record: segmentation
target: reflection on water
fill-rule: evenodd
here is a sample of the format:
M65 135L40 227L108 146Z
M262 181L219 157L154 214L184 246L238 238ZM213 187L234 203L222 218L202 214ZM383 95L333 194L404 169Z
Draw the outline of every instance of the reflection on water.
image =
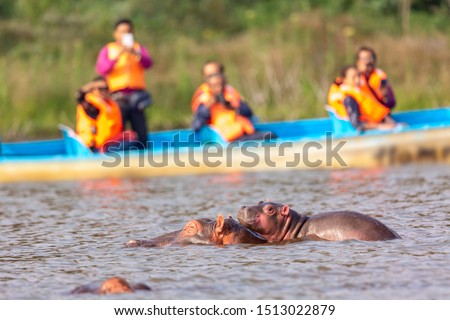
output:
M354 192L360 187L369 185L372 191L381 190L385 185L385 178L387 178L386 174L387 168L371 168L373 169L358 170L353 169L336 171L331 172L329 178L329 188L333 190L337 194L341 193Z
M0 299L73 299L93 299L92 295L72 296L67 293L77 286L101 281L111 276L122 276L133 282L145 282L153 288L152 292L137 292L120 298L145 299L401 299L449 299L450 273L448 262L450 257L448 232L450 224L450 168L445 166L422 167L418 166L377 170L318 171L295 171L186 177L164 177L145 180L129 180L113 179L94 181L49 183L0 184ZM336 243L310 241L280 245L195 246L154 248L123 248L123 244L130 239L143 239L181 228L189 219L215 216L219 213L236 215L238 206L252 204L267 198L290 204L298 211L311 214L327 211L350 209L368 214L381 220L400 234L403 239L384 242L347 241Z

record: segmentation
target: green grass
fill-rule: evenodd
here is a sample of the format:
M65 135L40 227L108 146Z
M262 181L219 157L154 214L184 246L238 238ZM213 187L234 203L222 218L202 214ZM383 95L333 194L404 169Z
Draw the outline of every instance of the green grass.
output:
M403 35L396 1L382 0L368 2L355 0L279 1L255 1L251 0L147 1L142 0L89 2L85 0L57 4L47 0L26 1L1 0L0 5L0 135L4 141L58 136L57 123L63 123L74 127L76 106L73 93L83 84L95 76L94 70L97 53L104 44L111 40L111 25L118 17L129 16L135 20L137 39L149 48L156 65L146 74L148 86L154 97L155 104L147 110L150 130L188 127L191 120L190 102L193 91L201 82L200 68L207 59L218 59L224 63L229 81L241 92L261 119L267 121L327 116L324 109L328 88L340 67L352 61L356 48L363 44L373 46L379 54L379 66L387 71L398 100L397 110L418 109L449 105L448 84L450 80L450 28L448 24L448 8L443 0L439 8L430 11L428 7L417 7L420 3L414 0L409 35Z

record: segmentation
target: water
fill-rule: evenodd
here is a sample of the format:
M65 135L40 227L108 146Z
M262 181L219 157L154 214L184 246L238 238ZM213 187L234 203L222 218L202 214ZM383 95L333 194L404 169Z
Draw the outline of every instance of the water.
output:
M128 299L450 299L449 235L450 217L450 166L413 166L384 170L300 171L185 177L164 177L145 180L108 180L79 182L0 184L0 299L111 299L119 296L69 295L76 286L99 282L111 276L121 276L132 282L143 282L152 287L152 292L138 292L118 297ZM349 209L368 214L379 219L399 233L403 239L383 242L348 241L336 243L310 241L280 245L238 245L223 247L194 245L182 247L147 248L122 248L128 239L146 239L179 229L190 219L231 213L235 218L237 207L266 199L290 204L298 211L311 214L327 211Z

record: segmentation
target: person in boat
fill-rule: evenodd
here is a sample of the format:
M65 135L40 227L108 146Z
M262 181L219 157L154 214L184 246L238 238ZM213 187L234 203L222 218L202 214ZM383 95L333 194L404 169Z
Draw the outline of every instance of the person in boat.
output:
M137 147L136 142L128 141L133 139L135 135L131 133L124 134L120 108L116 102L110 98L108 85L104 78L99 77L84 85L77 93L77 98L78 104L76 118L76 132L83 142L94 152L103 152L114 146L119 149L128 149L132 146Z
M145 113L145 108L152 104L151 94L146 89L144 71L152 67L153 61L147 49L139 43L134 41L133 24L131 20L127 19L121 19L115 23L113 35L115 41L109 43L101 49L98 55L96 69L98 74L105 77L108 83L112 98L119 104L122 114L123 127L126 128L126 122L130 121L132 130L136 132L142 148L147 147L147 123Z
M215 61L209 61L203 66L202 73L205 81L195 92L192 99L191 105L194 118L192 125L194 131L198 131L203 125L210 125L216 129L226 141L247 140L257 140L275 138L274 134L270 132L257 132L255 129L251 120L253 113L248 104L243 101L238 91L226 82L223 65Z
M382 104L371 95L368 94L359 87L360 79L356 66L350 65L342 69L340 75L331 86L328 95L328 104L339 118L347 119L352 124L354 128L360 131L372 129L387 130L392 129L397 125L390 115L390 109Z
M396 104L395 96L392 88L388 80L387 74L382 70L376 67L377 56L374 50L369 47L362 47L357 51L356 58L356 64L360 77L360 87L362 91L370 95L375 99L388 108L393 109Z
M224 65L216 61L212 60L205 63L202 68L202 74L204 81L196 90L193 96L192 101L193 101L198 97L209 90L209 85L208 87L207 81L210 77L217 74L221 74L225 77L225 69ZM194 119L192 125L194 130L200 129L204 124L208 122L210 115L207 109L206 111L204 105L199 105L192 103L192 111L194 115ZM241 98L240 104L237 110L238 114L252 120L253 112L247 103ZM229 87L235 89L229 84L226 85Z

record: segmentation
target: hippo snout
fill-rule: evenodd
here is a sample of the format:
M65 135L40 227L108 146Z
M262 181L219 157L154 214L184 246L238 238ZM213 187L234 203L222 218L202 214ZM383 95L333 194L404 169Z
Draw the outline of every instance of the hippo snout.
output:
M243 206L238 210L237 217L238 221L243 225L247 227L250 227L255 221L257 217L253 214L248 206Z

